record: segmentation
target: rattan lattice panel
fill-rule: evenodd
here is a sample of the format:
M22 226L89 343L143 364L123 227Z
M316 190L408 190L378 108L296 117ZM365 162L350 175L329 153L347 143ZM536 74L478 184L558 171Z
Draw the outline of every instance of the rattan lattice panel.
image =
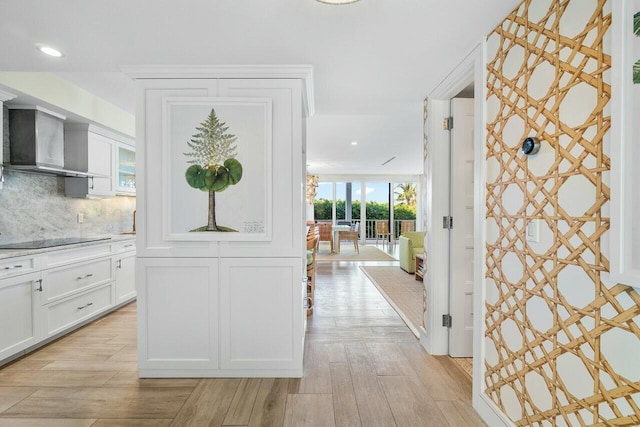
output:
M625 285L606 287L603 282L610 266L606 256L609 223L608 214L609 189L607 180L610 164L606 149L610 121L609 104L611 94L608 72L611 66L607 34L610 30L611 16L607 0L526 0L489 36L487 75L487 222L485 372L486 393L518 426L543 425L611 425L640 426L640 352L633 356L619 354L620 344L628 344L627 352L640 348L640 295ZM519 150L523 137L535 135L544 141L538 158L526 158ZM526 241L526 226L531 220L539 220L542 231L540 243Z

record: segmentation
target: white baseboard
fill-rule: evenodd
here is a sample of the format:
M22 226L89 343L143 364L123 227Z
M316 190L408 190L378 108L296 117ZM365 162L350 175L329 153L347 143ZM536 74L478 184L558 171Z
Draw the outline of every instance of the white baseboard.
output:
M485 423L491 427L515 427L515 425L488 397L483 393L478 396L476 395L473 396L473 406Z
M419 341L422 347L429 353L427 334L427 332L423 326L422 325L419 329Z
M139 368L138 373L139 378L301 378L303 374L302 370L275 370L271 369L259 370L227 370L205 369L155 369Z

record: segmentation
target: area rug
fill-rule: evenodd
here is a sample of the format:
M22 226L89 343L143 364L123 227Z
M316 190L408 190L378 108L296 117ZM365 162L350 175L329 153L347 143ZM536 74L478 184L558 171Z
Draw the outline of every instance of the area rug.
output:
M359 245L359 253L355 252L353 245L348 243L343 243L341 246L341 252L338 254L331 254L329 244L323 242L320 247L317 257L317 261L327 261L331 262L338 261L395 261L396 259L379 249L373 246Z
M413 274L409 274L398 267L370 266L360 266L362 270L389 303L396 311L411 330L417 338L419 335L419 329L423 324L423 282L416 281Z

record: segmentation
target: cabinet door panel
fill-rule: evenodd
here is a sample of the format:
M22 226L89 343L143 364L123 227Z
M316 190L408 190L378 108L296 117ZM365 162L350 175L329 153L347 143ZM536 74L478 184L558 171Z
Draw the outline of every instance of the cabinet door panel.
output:
M96 195L115 195L113 175L114 165L114 141L98 134L90 133L88 141L89 147L88 168L88 172L105 176L104 178L97 178L90 179L89 188L89 193Z
M299 259L223 259L221 263L220 296L220 363L222 369L297 369L302 367L303 323L303 292L301 264Z
M117 146L117 154L116 158L117 162L116 175L116 188L117 194L134 195L136 194L136 179L135 181L136 167L135 148L131 146L120 143Z
M218 304L217 277L217 261L209 259L150 259L138 258L136 281L138 285L139 313L139 368L150 369L161 367L165 369L216 369L218 364L217 346L218 334L217 308Z
M273 208L271 242L220 242L220 257L272 257L276 252L279 256L298 257L304 244L304 210L305 202L303 192L305 178L303 168L304 162L302 156L302 105L301 82L297 80L220 79L220 96L270 98L273 104L272 133L272 156L273 160L272 177L272 204Z
M4 325L0 329L0 360L10 356L36 343L38 339L38 319L34 312L36 293L40 276L39 272L6 279L0 281L0 325Z
M214 257L218 255L218 245L214 242L166 241L163 237L163 218L161 213L163 209L162 188L163 176L165 172L161 166L163 162L162 150L163 132L163 100L167 97L205 97L217 95L216 80L201 79L189 80L176 79L169 81L159 79L145 82L144 115L143 119L144 128L143 133L139 133L137 137L140 144L136 146L137 157L146 160L136 164L137 199L136 203L139 221L137 231L138 240L137 251L139 256L182 257L198 257L209 256Z
M135 253L131 253L130 255L122 257L116 260L116 304L121 303L131 298L135 297L136 293L135 282Z

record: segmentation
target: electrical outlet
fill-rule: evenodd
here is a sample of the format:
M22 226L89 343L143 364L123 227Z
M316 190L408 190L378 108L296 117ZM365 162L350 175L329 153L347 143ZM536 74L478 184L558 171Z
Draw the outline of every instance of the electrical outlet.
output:
M540 243L540 219L532 219L527 223L526 234L526 241L536 243Z
M82 213L78 213L77 216L77 222L80 224L84 222L84 214Z

